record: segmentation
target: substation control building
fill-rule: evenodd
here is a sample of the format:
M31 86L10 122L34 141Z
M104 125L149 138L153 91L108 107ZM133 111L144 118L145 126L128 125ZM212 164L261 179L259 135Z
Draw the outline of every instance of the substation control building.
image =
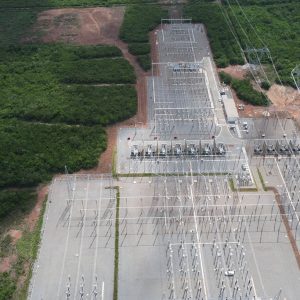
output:
M223 101L225 114L226 114L227 122L231 124L235 124L237 121L239 117L238 113L234 100L226 94L221 96Z

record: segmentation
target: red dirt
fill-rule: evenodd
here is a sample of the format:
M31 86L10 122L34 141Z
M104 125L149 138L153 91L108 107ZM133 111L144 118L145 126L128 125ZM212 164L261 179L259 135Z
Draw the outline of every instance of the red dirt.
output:
M47 184L46 186L38 187L37 190L37 201L34 208L33 209L30 213L25 219L25 223L28 227L31 232L34 228L38 220L43 202L48 192L49 187Z
M101 7L97 8L70 8L46 10L39 14L37 22L33 29L33 36L26 39L37 40L47 43L56 42L60 41L83 45L106 44L113 44L118 37L119 29L122 23L125 9L124 7L120 7L108 8Z
M18 240L22 237L22 232L21 230L17 230L11 229L8 233L12 239L12 244L14 244L15 245Z
M239 111L240 116L245 117L262 117L267 110L270 114L285 115L284 117L292 117L300 126L300 93L296 90L290 87L273 84L269 90L266 94L272 103L268 108L254 106L243 101L238 98L236 94L232 89L232 91L236 104L244 104L244 111ZM229 67L217 69L219 71L223 71L227 73L233 77L239 79L244 79L247 74L247 69L242 66L227 66ZM259 91L261 91L255 83L253 87Z
M238 65L231 65L224 68L218 68L218 72L220 72L222 71L228 74L237 79L244 79L247 74L247 69L245 67Z
M274 193L276 201L280 211L281 215L281 217L285 226L290 243L291 244L294 255L297 262L298 267L300 270L300 253L298 248L297 243L295 239L294 234L290 226L288 219L286 215L285 209L282 203L280 195L275 187L268 187L268 189L272 191Z
M12 256L5 257L1 259L0 264L0 273L2 273L10 271L11 267L17 260L17 256L15 255L10 255Z

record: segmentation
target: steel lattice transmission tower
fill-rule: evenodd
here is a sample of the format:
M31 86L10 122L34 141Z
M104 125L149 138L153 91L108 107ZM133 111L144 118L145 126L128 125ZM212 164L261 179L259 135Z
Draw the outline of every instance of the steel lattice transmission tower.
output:
M250 48L248 45L245 51L244 49L244 52L248 60L248 62L253 70L253 71L257 72L260 70L265 77L268 82L269 82L269 80L262 66L261 61L265 58L266 58L270 61L272 61L270 51L267 47L259 48Z
M268 48L267 47L256 49L258 48L252 48L248 47L243 51L246 53L248 60L249 63L253 65L259 65L261 64L261 60L266 57L269 59L270 57L270 52Z

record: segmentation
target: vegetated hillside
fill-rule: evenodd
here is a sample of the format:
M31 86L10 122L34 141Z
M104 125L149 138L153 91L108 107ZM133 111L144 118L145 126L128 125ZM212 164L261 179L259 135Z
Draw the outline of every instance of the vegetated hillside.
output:
M156 26L160 24L162 18L167 17L167 11L161 8L161 6L155 5L129 5L126 9L123 23L120 32L120 38L124 41L129 44L129 52L134 55L136 55L139 62L141 66L144 70L149 70L151 67L150 51L149 36L149 31L153 30Z
M16 121L11 118L35 122L62 123L77 125L108 125L128 118L136 112L136 95L134 87L130 85L92 86L88 83L135 83L135 78L132 67L122 58L100 58L108 52L120 55L119 51L113 47L92 46L85 48L75 46L53 45L26 45L1 51L0 70L1 70L0 81L2 87L0 91L0 115L2 119L0 126L0 187L19 186L31 186L50 178L51 174L63 171L66 164L73 171L94 166L97 162L98 155L106 148L106 139L102 127L69 126L63 125L39 124ZM85 83L85 85L73 85L69 83Z
M122 58L97 58L108 52L120 55L118 48L107 46L98 46L82 47L58 45L30 45L12 48L8 51L3 50L0 56L0 83L5 88L0 89L0 118L16 118L29 121L89 125L108 125L131 117L136 112L136 94L134 86L126 84L135 82L135 77L132 68L127 61ZM96 86L87 84L90 83L117 83L125 85ZM85 85L73 84L68 83L85 83ZM88 57L82 60L81 57Z
M216 62L218 66L223 67L229 64L241 64L243 61L238 45L228 25L230 19L238 39L244 50L248 47L253 48L262 48L266 45L271 52L273 59L283 83L293 85L293 81L290 77L290 72L300 60L300 21L299 17L300 13L300 5L299 1L285 4L277 3L279 4L265 5L266 1L261 1L259 5L237 6L237 1L231 0L225 0L226 5L221 6L215 3L203 4L194 2L186 6L184 15L192 17L194 22L202 22L206 25L209 37ZM269 60L262 58L262 62L266 64L270 64ZM240 2L250 4L250 0Z
M149 3L158 2L155 0L25 0L27 1L21 0L0 0L0 8L26 8L39 7L43 8L52 7L60 7L93 6L108 6L118 4L145 3Z

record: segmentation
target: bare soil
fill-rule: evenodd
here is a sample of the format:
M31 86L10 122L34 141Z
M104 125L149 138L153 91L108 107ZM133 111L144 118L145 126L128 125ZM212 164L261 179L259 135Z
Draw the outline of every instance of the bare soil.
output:
M29 39L48 43L60 41L83 45L108 44L114 44L114 42L118 37L119 29L122 23L125 9L125 7L102 8L75 8L53 9L44 11L39 14L37 22L33 29L33 34Z
M283 114L287 117L292 117L297 123L300 127L300 93L296 90L291 87L278 85L274 83L266 94L272 103L269 107L265 108L248 104L243 101L239 99L234 91L233 92L234 99L237 104L244 104L244 111L239 111L239 114L244 117L262 117L266 111L272 114L283 115ZM223 71L235 78L240 79L244 79L247 74L247 69L243 66L230 66L217 70ZM254 88L259 89L255 84Z
M10 229L8 233L9 235L12 239L12 244L15 245L18 240L22 237L22 231L20 230Z
M235 65L231 65L224 68L219 68L218 71L220 72L222 71L228 74L237 79L244 79L246 77L247 73L247 68L243 67L245 66Z
M11 268L11 267L17 260L17 256L15 255L10 255L10 256L2 258L1 257L0 266L0 273L9 272Z
M49 186L47 185L43 185L45 186L39 186L37 189L37 200L35 205L33 209L30 213L25 219L25 226L31 231L34 229L37 222L39 218L43 203L48 193Z

